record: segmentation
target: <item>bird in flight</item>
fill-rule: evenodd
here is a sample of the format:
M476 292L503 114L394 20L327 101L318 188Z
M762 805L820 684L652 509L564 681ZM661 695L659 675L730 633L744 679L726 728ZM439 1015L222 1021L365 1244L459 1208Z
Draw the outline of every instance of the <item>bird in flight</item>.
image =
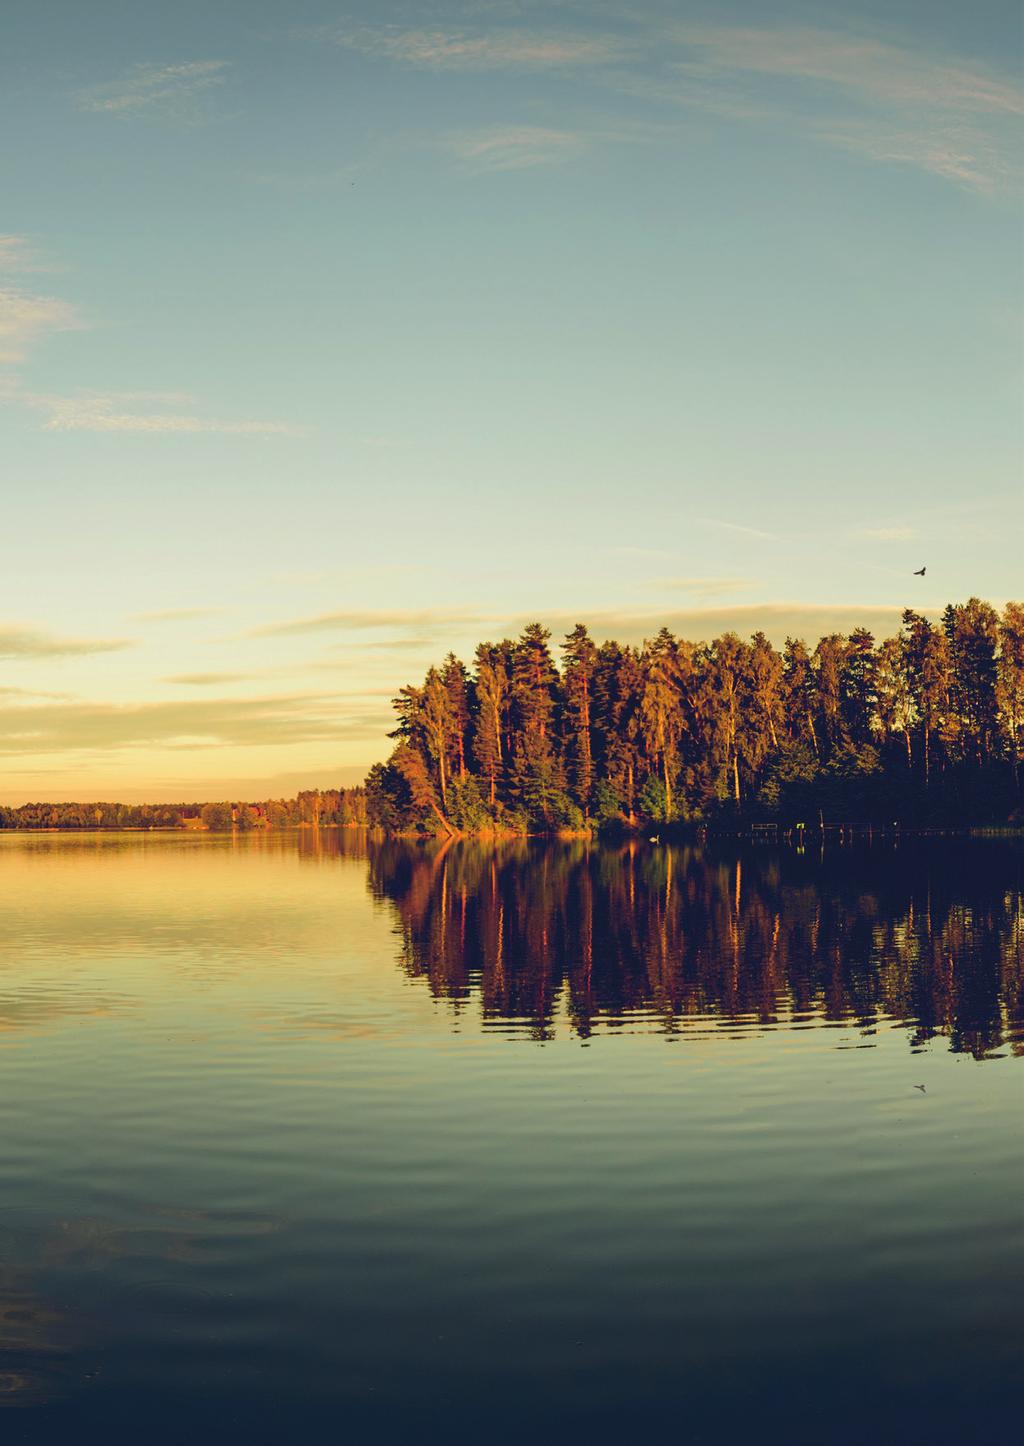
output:
M926 567L922 567L921 569L914 571L913 576L919 576L924 577L926 572Z
M924 1093L926 1092L926 1088L924 1084L916 1084L912 1087Z

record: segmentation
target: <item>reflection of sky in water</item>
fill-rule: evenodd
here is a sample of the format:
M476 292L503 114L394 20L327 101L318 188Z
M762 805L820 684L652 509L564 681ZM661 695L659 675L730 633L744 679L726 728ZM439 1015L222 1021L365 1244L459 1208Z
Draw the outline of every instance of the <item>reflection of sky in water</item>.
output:
M704 1441L766 1440L859 1443L851 1416L834 1410L856 1372L897 1438L966 1428L982 1395L991 1429L1009 1423L1020 1335L1005 1283L1021 1270L1022 1127L1020 847L1010 844L835 852L822 860L755 851L711 857L690 850L376 845L354 834L245 839L0 838L0 1391L30 1442L335 1439L342 1414L353 1439L471 1440L504 1440L679 1436L681 1421Z

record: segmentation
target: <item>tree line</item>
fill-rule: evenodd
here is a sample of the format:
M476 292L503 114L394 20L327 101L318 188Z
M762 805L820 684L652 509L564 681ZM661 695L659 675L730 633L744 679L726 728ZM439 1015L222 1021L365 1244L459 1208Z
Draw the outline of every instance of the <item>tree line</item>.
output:
M479 644L471 669L453 655L397 695L393 753L366 777L367 821L388 831L447 835L490 830L528 832L757 820L938 825L1003 822L1024 817L1021 786L1024 755L1024 604L1008 602L1001 614L986 601L948 605L937 623L908 608L898 633L879 642L865 628L823 636L813 648L791 637L780 651L759 631L746 641L730 631L706 644L677 639L666 627L640 647L594 641L584 624L576 625L553 655L549 631L535 622L514 639Z
M367 824L366 793L359 787L350 789L307 790L290 799L272 799L256 802L230 801L172 804L132 804L101 802L28 803L17 807L0 807L0 828L90 830L203 828L216 831L330 825L345 827Z

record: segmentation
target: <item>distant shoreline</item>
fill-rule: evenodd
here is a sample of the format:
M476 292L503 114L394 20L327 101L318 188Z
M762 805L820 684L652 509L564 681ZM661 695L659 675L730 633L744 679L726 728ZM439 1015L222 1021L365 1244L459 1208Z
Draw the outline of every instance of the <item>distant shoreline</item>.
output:
M757 822L744 825L709 823L662 826L659 834L653 836L644 829L629 831L591 829L531 830L526 832L490 829L456 832L450 835L425 833L410 829L390 831L368 823L300 823L258 828L185 828L173 825L76 827L72 826L0 827L0 836L71 836L84 838L105 835L132 836L140 835L236 837L341 832L365 832L383 840L447 846L459 843L497 844L534 841L571 843L676 845L728 839L756 842L805 842L824 838L865 840L936 837L965 838L1024 839L1024 825L993 826L972 824L931 826L830 823L801 826Z

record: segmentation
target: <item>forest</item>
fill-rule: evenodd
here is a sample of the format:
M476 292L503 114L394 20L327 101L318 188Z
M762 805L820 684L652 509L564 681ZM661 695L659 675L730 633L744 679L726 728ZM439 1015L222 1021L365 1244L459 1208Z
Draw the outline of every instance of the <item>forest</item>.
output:
M388 761L371 769L366 781L367 820L389 832L435 834L650 830L698 824L732 826L762 822L812 827L830 824L930 827L1005 825L1024 822L1024 603L1009 602L1000 613L986 601L948 605L936 623L908 608L897 635L878 641L865 629L822 637L812 648L793 638L779 651L761 631L746 642L731 631L707 643L688 642L664 629L640 647L595 641L579 623L553 653L549 630L534 622L515 640L479 644L471 669L452 654L395 697L394 749Z
M0 829L62 829L73 830L170 829L246 830L275 827L358 826L367 823L365 792L362 788L326 790L306 790L291 799L273 799L252 803L226 801L220 802L169 804L132 804L101 802L30 803L16 807L0 807Z

